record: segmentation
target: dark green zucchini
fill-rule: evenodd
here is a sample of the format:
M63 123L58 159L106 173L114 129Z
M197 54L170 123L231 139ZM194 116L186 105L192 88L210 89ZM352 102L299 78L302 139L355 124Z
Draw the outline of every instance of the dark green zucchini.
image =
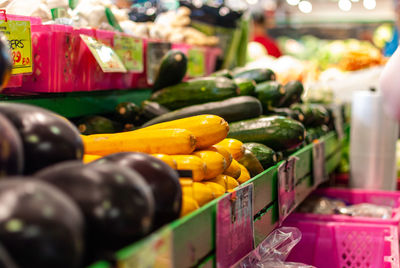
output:
M266 113L273 110L275 107L279 107L281 102L285 95L285 89L279 82L275 81L269 81L261 83L260 83L256 85L256 87L255 92L257 97L263 105L263 109L264 113Z
M146 101L148 100L144 101L143 102L141 106L140 116L142 120L147 121L159 116L170 112L171 111L158 103L156 102Z
M136 122L138 119L140 111L140 108L135 104L131 102L123 102L118 104L115 108L114 115L115 120L123 124Z
M239 94L237 95L244 96L254 96L255 94L255 89L256 83L252 80L245 78L235 78L234 81L238 87L239 89Z
M187 70L187 59L186 55L182 52L178 50L171 50L162 58L160 66L157 73L155 77L155 81L153 87L153 91L157 91L163 88L177 84L181 82L185 75Z
M328 110L322 105L320 104L307 103L305 104L295 104L291 106L291 109L300 111L304 116L304 120L303 122L305 126L310 127L314 127L322 125L328 123L330 119Z
M307 143L311 143L314 141L312 140L318 139L329 133L330 130L328 126L326 125L322 125L317 127L307 129L306 141Z
M244 166L249 172L251 176L252 177L253 177L259 174L264 171L264 169L262 165L255 155L249 150L247 149L246 148L243 156L238 162Z
M280 107L289 107L293 104L297 103L301 101L301 96L303 93L304 89L303 84L299 81L291 81L284 85L284 86L286 93L280 105Z
M217 71L211 74L210 75L210 76L215 77L225 77L231 79L233 78L232 72L230 70L226 69L222 69L222 70Z
M275 108L271 110L270 114L273 115L277 115L291 118L300 122L303 122L304 118L304 116L301 112L297 110L293 110L289 108Z
M108 133L112 133L116 132L118 128L114 122L109 119L102 116L90 116L81 120L78 124L78 128L81 134L87 135L94 134Z
M249 69L241 68L234 72L233 77L236 78L248 78L246 79L254 80L257 84L262 82L274 80L276 79L276 77L275 73L271 70L267 68L263 68Z
M306 134L304 126L299 122L292 119L279 116L267 116L269 117L264 117L237 122L230 124L230 129L227 137L237 139L245 143L248 142L255 142L263 144L271 148L276 151L283 151L295 148L303 143Z
M176 110L162 115L155 118L147 122L143 125L144 127L159 123L178 119L197 115L206 114L210 114L217 115L223 118L229 122L233 122L257 117L262 114L262 108L261 104L258 99L250 96L240 96L217 102L212 102L204 104L195 105Z
M250 150L255 156L259 161L264 169L268 169L269 167L274 166L277 162L277 156L274 150L262 144L258 143L245 143L244 145L246 149Z
M181 108L197 104L201 104L214 101L218 101L237 96L238 92L236 84L230 79L223 77L205 77L201 78L195 79L165 88L152 94L150 100L158 103L172 110Z

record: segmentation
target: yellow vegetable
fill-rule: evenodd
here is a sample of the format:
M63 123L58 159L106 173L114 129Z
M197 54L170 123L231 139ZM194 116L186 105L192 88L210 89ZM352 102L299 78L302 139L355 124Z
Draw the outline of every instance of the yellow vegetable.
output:
M240 163L239 163L234 159L233 159L231 164L222 174L230 176L236 179L238 179L240 177L241 173Z
M214 145L206 149L208 150L220 153L225 159L226 163L226 168L228 168L231 164L233 158L232 156L223 146L219 145Z
M197 115L199 116L194 116L175 120L161 123L149 126L144 128L136 131L141 131L161 129L165 129L176 128L185 129L193 133L196 138L196 149L204 149L221 141L226 138L229 130L229 126L227 122L222 118L218 116L214 115Z
M98 159L102 157L101 155L96 155L84 154L83 158L83 162L86 164L87 163L89 163Z
M251 179L250 173L248 171L245 166L244 166L239 163L238 164L241 170L241 174L239 178L236 180L241 184Z
M193 182L192 186L186 186L182 187L183 196L188 196L194 199L200 205L198 206L202 206L215 198L213 192L210 187L198 182Z
M235 188L240 185L239 184L234 178L226 175L220 175L215 178L207 181L209 182L213 182L218 184L224 187L225 187L226 192L227 191Z
M214 196L214 199L219 197L225 194L225 189L222 185L212 182L206 181L202 182L202 183L210 188L211 188L212 191Z
M230 152L233 158L234 159L238 161L239 160L243 157L245 150L245 148L242 142L238 140L229 138L230 139L225 139L217 144L222 146L229 152Z
M172 168L176 170L177 168L177 164L175 160L170 156L165 154L152 154L152 156L159 159L167 164Z
M183 196L182 197L182 205L180 215L180 217L182 217L199 208L199 206L197 202L192 197L185 195Z
M189 154L193 152L196 144L196 140L192 133L183 129L161 129L163 130L149 131L134 131L111 134L98 134L86 136L83 136L83 140L86 154L105 155L120 152L142 152L152 154Z
M206 165L204 161L200 158L196 156L192 155L173 155L172 158L176 161L178 170L188 170L192 171L192 177L193 181L200 181L204 180L206 172Z
M206 166L206 171L204 179L210 179L215 177L221 174L226 168L226 162L224 157L220 154L216 152L203 150L204 151L196 151L192 154L199 157L205 162Z

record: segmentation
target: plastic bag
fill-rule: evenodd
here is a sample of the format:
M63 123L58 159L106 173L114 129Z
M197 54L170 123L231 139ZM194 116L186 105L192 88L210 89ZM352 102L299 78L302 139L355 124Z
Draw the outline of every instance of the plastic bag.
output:
M286 263L284 262L290 253L292 249L301 239L302 234L298 228L292 227L282 227L275 230L252 252L243 260L240 263L237 267L244 268L256 267L265 268L312 268L313 266L297 263Z

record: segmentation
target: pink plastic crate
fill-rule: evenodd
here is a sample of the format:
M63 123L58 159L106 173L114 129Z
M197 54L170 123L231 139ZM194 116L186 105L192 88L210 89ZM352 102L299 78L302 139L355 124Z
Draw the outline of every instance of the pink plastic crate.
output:
M293 213L287 218L292 221L301 221L305 220L314 221L323 221L346 222L382 224L387 224L400 228L400 192L380 191L376 191L355 189L327 188L316 190L313 194L331 198L336 198L344 201L349 204L372 203L370 204L389 206L393 208L391 219L379 219L367 217L355 217L344 215L324 215L308 213Z
M74 50L74 42L73 27L65 25L32 25L33 68L33 75L24 76L21 91L26 92L69 92L75 90L75 72L74 67L76 60L76 54Z
M376 268L399 268L399 240L397 228L389 225L363 224L333 222L295 221L285 221L284 226L290 226L299 228L302 233L302 238L298 244L292 250L287 260L293 262L300 262L318 267L329 268L367 267Z

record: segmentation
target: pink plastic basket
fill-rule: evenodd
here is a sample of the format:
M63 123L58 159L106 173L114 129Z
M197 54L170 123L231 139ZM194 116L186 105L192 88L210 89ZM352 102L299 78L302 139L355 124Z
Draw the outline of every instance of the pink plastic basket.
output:
M299 243L293 249L288 257L287 261L298 262L325 268L371 267L372 268L399 268L399 240L397 228L389 225L363 224L332 222L325 222L303 221L298 222L292 221L285 221L284 226L290 226L299 228L302 233L302 238Z
M351 204L369 203L379 205L389 206L393 208L391 219L380 219L365 217L355 217L344 215L323 215L307 213L292 213L288 218L289 220L294 221L310 220L311 221L323 221L346 222L364 223L383 224L387 224L395 226L399 228L400 226L400 192L378 191L355 189L325 188L317 190L312 194L333 198L337 198Z

